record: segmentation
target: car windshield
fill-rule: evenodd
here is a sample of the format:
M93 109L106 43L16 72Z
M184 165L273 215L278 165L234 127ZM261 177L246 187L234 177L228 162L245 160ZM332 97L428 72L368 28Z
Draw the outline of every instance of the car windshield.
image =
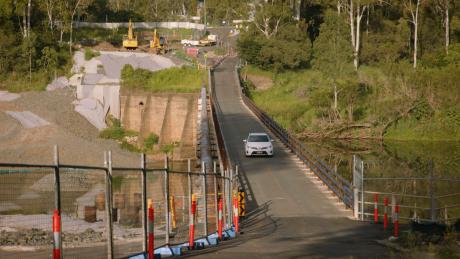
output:
M269 142L269 139L267 135L250 135L248 139L248 142Z

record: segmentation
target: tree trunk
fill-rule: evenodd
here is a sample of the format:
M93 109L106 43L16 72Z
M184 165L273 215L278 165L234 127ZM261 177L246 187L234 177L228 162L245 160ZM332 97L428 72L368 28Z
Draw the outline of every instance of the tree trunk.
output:
M356 34L355 39L354 58L354 64L355 70L357 70L359 65L359 58L360 40L360 27L362 15L361 14L360 6L358 5L357 4L356 15Z
M31 20L31 0L28 0L28 5L27 10L28 8L27 14L28 12L27 17L28 17L27 22L27 27L28 29L27 34L28 38L30 36L31 24L30 26Z
M448 56L449 52L450 36L450 24L449 11L449 7L447 4L445 12L445 47L446 53Z
M26 9L24 6L23 11L23 31L24 29L23 37L25 38L29 37L28 36L27 28L28 30L27 24Z
M334 82L334 106L333 106L335 111L337 110L338 104L338 94L336 85Z
M350 0L349 13L350 23L350 27L351 39L353 50L355 49L355 43L356 43L355 39L355 35L354 18L354 13L353 0Z
M417 0L417 4L415 13L414 26L414 46L413 65L414 70L417 66L417 60L418 42L418 20L419 10L420 0Z

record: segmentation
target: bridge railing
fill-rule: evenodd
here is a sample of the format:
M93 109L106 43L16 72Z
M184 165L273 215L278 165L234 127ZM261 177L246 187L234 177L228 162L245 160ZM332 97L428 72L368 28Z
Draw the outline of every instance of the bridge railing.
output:
M231 202L235 183L231 170L225 170L226 174L222 175L215 170L206 171L203 165L195 170L190 160L187 165L175 165L173 170L171 161L151 161L148 165L145 157L142 153L140 167L113 167L110 152L106 153L104 166L68 165L59 163L56 147L56 163L48 165L30 164L0 163L0 243L4 249L0 254L12 257L22 257L35 256L48 258L52 256L53 244L59 244L62 252L66 257L99 258L123 258L147 252L148 231L147 212L150 203L154 210L154 228L155 248L171 246L188 242L190 205L193 194L197 199L197 211L195 225L195 238L202 238L216 231L217 200L222 197L225 208L232 208ZM60 216L60 242L53 242L53 215L57 212ZM232 226L232 210L224 214L225 229Z
M300 140L293 134L279 124L269 115L258 107L256 105L247 95L246 90L241 87L241 82L239 76L238 69L236 72L241 91L241 99L245 104L273 134L274 134L300 159L309 167L348 208L353 206L353 185L329 167L321 158L316 155Z

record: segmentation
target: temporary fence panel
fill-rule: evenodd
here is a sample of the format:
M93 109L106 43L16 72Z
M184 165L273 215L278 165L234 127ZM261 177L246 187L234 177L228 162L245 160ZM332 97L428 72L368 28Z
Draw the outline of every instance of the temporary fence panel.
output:
M183 243L188 241L189 231L189 201L188 174L183 172L170 172L169 179L169 186L170 190L169 194L170 214L170 223L171 243Z
M205 218L205 200L204 202L205 195L204 191L203 178L201 174L199 173L195 173L191 175L192 195L195 195L197 203L195 219L195 237L202 237L204 236L206 231L204 230L206 221Z
M142 182L142 171L124 170L119 170L114 168L112 172L112 205L114 256L115 258L126 257L143 251L143 244L144 240L143 229L143 219L142 215L143 211Z
M51 168L0 167L0 245L3 249L7 249L7 257L26 258L32 256L39 256L43 258L51 258L53 249L52 236L52 218L55 205L54 170ZM4 252L0 250L0 257Z
M155 248L166 244L166 235L167 231L166 226L166 217L165 217L167 209L166 204L166 194L165 196L166 186L165 182L166 176L166 170L147 170L147 177L146 175L147 183L147 199L152 201L154 212L154 230Z
M213 174L207 174L206 177L206 188L207 192L206 196L207 202L207 230L209 234L217 231L217 198L216 194L215 187L216 186L215 181L218 177L212 173Z
M460 218L460 205L458 201L460 198L460 193L458 189L460 185L460 179L448 178L442 178L442 172L435 172L432 166L421 167L416 170L409 168L406 164L396 161L389 163L381 161L365 161L363 171L362 184L359 191L359 211L360 219L365 220L370 220L374 215L374 196L378 194L377 206L379 222L383 220L384 202L384 198L389 199L388 216L391 218L394 214L396 205L400 206L399 216L400 222L411 220L422 222L426 222L453 223Z
M106 187L105 183L106 177L106 171L102 170L98 170L71 168L59 168L61 196L61 220L62 242L62 253L64 257L75 258L102 258L107 257L107 229L106 202L105 195Z

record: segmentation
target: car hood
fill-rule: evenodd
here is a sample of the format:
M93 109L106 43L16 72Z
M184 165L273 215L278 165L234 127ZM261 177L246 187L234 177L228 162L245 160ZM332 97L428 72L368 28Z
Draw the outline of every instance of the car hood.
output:
M262 148L263 147L272 147L272 143L270 142L247 142L247 146L252 147Z

